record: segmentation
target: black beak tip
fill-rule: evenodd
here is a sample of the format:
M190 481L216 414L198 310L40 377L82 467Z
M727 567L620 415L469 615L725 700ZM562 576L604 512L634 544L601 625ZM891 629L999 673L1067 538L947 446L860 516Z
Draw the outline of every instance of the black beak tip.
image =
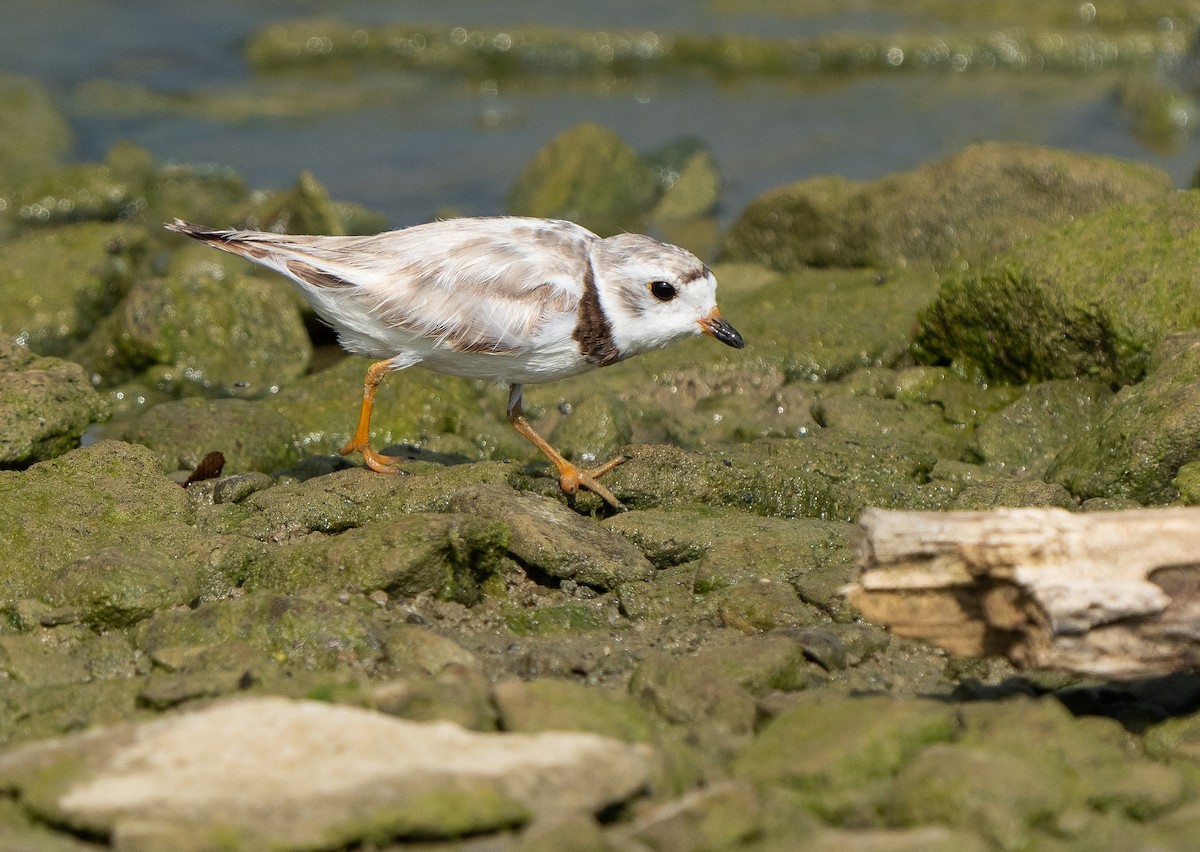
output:
M712 327L712 335L719 341L727 345L737 349L742 349L745 345L744 341L740 333L727 322L722 319L714 323Z

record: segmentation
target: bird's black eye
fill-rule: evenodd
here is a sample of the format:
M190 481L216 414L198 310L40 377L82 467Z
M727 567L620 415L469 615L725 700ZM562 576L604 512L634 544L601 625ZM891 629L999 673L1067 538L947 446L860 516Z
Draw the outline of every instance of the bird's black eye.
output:
M660 301L665 302L672 300L678 294L675 286L665 281L657 280L649 283L649 289L653 296Z

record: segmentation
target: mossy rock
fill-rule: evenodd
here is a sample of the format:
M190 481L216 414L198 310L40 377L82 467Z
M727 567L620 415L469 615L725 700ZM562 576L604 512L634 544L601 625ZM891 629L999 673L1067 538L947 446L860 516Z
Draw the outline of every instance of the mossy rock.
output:
M228 475L254 471L268 473L297 464L300 458L294 424L265 404L248 400L192 398L164 403L154 406L132 421L116 424L109 430L112 436L148 447L156 452L164 469L173 471L194 469L209 452L220 451L226 460L222 473Z
M111 384L139 376L147 383L174 395L258 397L276 392L305 373L311 358L311 344L297 305L285 281L248 275L249 269L235 258L224 257L205 246L189 244L176 253L165 279L140 279L114 312L97 328L76 354L85 365L101 374Z
M127 225L98 222L87 222L36 230L0 244L0 280L4 281L5 307L0 319L0 332L42 354L66 356L114 308L136 280L145 274L144 265L148 257L148 241L143 230Z
M1125 388L1115 397L1105 416L1090 430L1078 435L1058 454L1046 473L1047 480L1065 485L1070 492L1081 499L1097 497L1133 500L1143 504L1171 502L1181 494L1175 480L1184 466L1200 457L1200 330L1169 335L1155 348L1148 377L1140 383Z
M23 183L14 198L17 208L14 212L16 219L24 225L51 225L84 221L106 221L135 218L146 204L148 184L155 171L154 159L148 152L130 143L121 143L109 150L104 163L71 164L35 176Z
M40 357L0 336L0 468L21 467L59 455L77 447L81 436L91 423L108 418L111 408L107 399L96 393L83 369L78 364L51 357Z
M510 214L571 220L603 235L615 233L628 227L634 230L653 204L657 194L657 186L650 169L632 148L611 131L593 123L584 123L561 133L539 150L510 190L507 207Z
M204 603L194 609L162 611L138 626L136 640L139 647L149 655L170 647L209 645L220 642L241 641L274 657L277 662L304 669L330 670L346 659L352 658L362 663L381 660L384 644L380 629L352 608L319 598L300 595L281 595L260 590L235 599Z
M1200 288L1196 287L1191 258L1200 252L1200 231L1194 225L1200 213L1200 191L1174 192L1144 203L1116 205L1037 236L974 272L947 278L935 302L921 315L914 345L921 360L954 363L960 370L990 379L1020 383L1085 376L1118 385L1138 381L1146 372L1154 346L1167 333L1200 325Z
M68 150L71 140L71 134L67 120L57 107L45 86L31 78L0 72L0 196L6 195L34 174L51 169Z
M1110 386L1103 381L1074 378L1050 381L1028 386L1019 398L1001 410L994 413L980 424L965 451L965 457L995 470L1014 475L1038 477L1043 475L1056 455L1069 443L1093 427L1102 419L1113 396Z
M387 229L386 219L359 205L332 201L322 184L310 173L306 171L300 174L291 190L275 192L269 191L260 192L232 211L228 226L256 230L293 234L341 235L378 233Z
M190 513L186 492L163 475L154 454L148 449L112 441L104 441L17 472L0 472L0 536L6 543L5 567L0 570L0 598L9 599L36 595L54 574L77 559L110 546L160 546L171 552L186 554Z
M933 164L863 183L836 177L816 177L770 191L754 200L731 228L723 248L723 259L759 262L783 271L803 266L865 266L892 267L926 262L945 268L961 262L974 264L1052 226L1117 203L1145 201L1166 196L1173 186L1169 176L1157 168L1104 157L1005 143L982 143Z
M271 558L256 564L245 579L246 587L294 593L321 587L360 593L382 590L395 597L412 597L424 593L466 604L477 603L482 597L482 584L502 566L509 536L507 528L501 523L467 515L451 514L419 514L362 525L333 536L301 542L274 553Z

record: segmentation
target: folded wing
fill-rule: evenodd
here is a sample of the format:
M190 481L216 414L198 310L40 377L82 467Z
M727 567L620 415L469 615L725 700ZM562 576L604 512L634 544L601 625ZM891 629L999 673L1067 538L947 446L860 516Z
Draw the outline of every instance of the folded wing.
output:
M500 217L447 220L367 237L296 236L250 231L212 230L180 221L168 227L281 272L314 296L314 304L327 298L361 300L380 323L422 336L454 351L506 353L526 347L557 317L577 311L592 242L597 238L591 232L568 222Z

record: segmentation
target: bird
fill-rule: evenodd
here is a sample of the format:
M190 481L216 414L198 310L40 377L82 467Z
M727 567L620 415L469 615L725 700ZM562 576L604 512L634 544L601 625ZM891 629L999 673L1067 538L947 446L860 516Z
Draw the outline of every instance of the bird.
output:
M178 219L164 227L283 274L297 287L319 317L333 328L343 349L369 358L357 428L341 454L360 453L367 467L381 473L400 473L398 460L370 448L370 422L376 390L387 373L417 366L441 373L509 385L507 416L512 427L542 452L557 470L561 491L572 499L580 488L594 493L617 512L626 508L598 478L629 459L620 455L593 469L582 469L566 459L530 425L523 408L523 386L564 379L703 334L740 350L745 340L721 314L716 303L717 282L711 269L691 252L645 235L624 232L603 238L582 226L564 220L495 215L438 220L369 236L291 235L265 231L212 228Z

